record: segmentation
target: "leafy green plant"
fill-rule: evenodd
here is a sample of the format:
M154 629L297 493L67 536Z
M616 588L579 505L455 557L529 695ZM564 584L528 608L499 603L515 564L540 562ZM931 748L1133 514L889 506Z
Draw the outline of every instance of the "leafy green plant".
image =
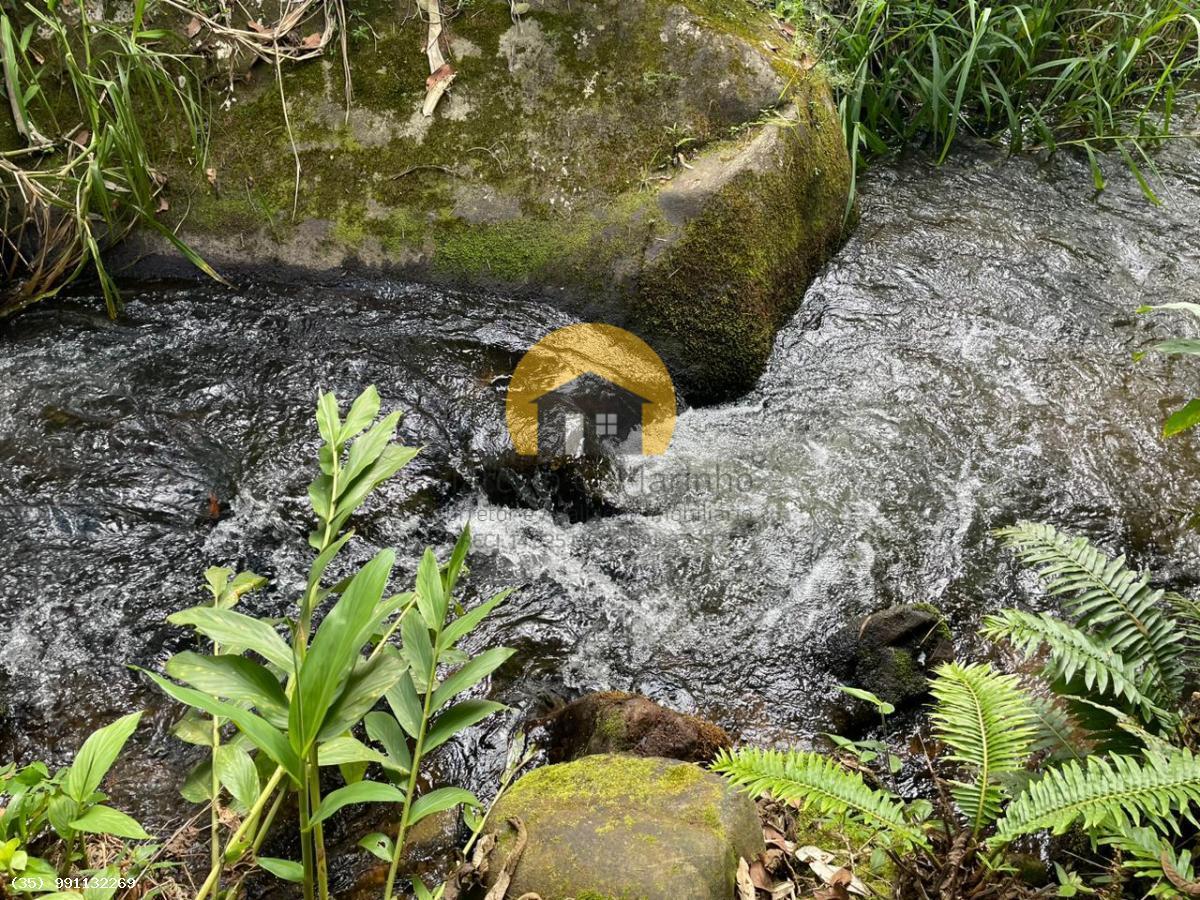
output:
M0 153L0 200L5 201L0 233L0 269L6 285L0 293L0 317L56 294L90 267L95 273L112 316L120 305L117 288L102 259L102 251L140 222L163 237L210 277L220 279L209 265L154 216L163 178L155 171L148 131L164 132L167 122L178 121L189 145L186 151L198 164L204 155L205 139L198 80L183 55L162 48L175 38L170 32L144 28L145 0L135 0L132 25L125 27L89 18L85 2L72 4L78 21L69 23L59 3L6 5L0 11L0 56L14 131L26 146Z
M372 386L356 399L343 420L334 394L321 395L316 418L322 441L318 456L320 472L308 492L318 523L308 540L316 553L286 642L272 623L232 609L238 598L261 584L259 577L211 568L207 576L213 602L171 615L171 623L190 626L215 645L211 656L185 650L168 661L165 676L147 673L167 694L211 718L212 729L186 728L195 737L207 731L212 752L208 795L218 804L222 786L247 812L214 861L196 900L216 893L224 867L248 855L273 875L302 884L306 898L330 896L323 830L327 819L351 803L394 802L400 814L396 837L380 842L392 860L386 895L391 896L403 847L411 827L428 815L464 804L477 809L481 803L467 791L447 786L420 795L417 782L426 756L461 730L502 709L501 705L480 699L454 700L492 674L513 652L499 647L471 657L459 645L508 594L506 590L467 612L451 599L464 569L471 535L465 530L444 568L428 550L419 564L414 590L385 597L395 561L394 551L383 550L351 576L326 586L326 573L354 534L344 526L373 490L401 469L418 451L392 443L400 414L379 418L379 395ZM258 851L288 789L297 792L300 862L261 857ZM337 767L346 785L321 796L321 769ZM384 772L384 782L365 779L372 764ZM222 727L237 729L232 739L221 741ZM218 847L219 822L213 819L213 842ZM254 797L258 771L266 780ZM384 698L391 712L374 709ZM316 625L322 605L333 604Z
M1171 413L1163 423L1163 437L1168 438L1193 428L1200 423L1200 399L1193 398ZM1145 351L1140 351L1135 355L1135 359L1141 359L1148 353L1156 353L1171 356L1181 355L1188 356L1200 355L1200 339L1190 338L1173 338L1157 342ZM1143 314L1161 310L1186 312L1200 319L1200 304L1185 302L1174 302L1165 304L1140 306L1136 311Z
M1026 658L1043 660L1043 695L1026 690L1017 677L996 672L990 665L944 664L931 682L933 735L949 750L934 762L956 770L937 782L955 802L933 820L925 808L864 784L861 777L814 753L738 750L718 758L715 768L756 795L766 794L875 827L885 839L898 871L897 897L918 882L967 898L982 890L1004 869L1005 848L1024 835L1081 827L1097 848L1119 849L1125 870L1151 882L1148 897L1200 892L1190 843L1195 843L1200 802L1200 759L1195 752L1195 727L1182 706L1182 689L1195 668L1195 603L1152 587L1149 575L1128 569L1123 556L1111 560L1086 541L1041 524L1021 523L998 533L1036 573L1075 622L1011 609L986 619L984 634L1008 642ZM1075 871L1059 872L1059 897L1094 892Z
M121 861L98 870L87 866L86 843L91 835L138 842L151 838L134 818L106 804L107 797L98 789L140 721L140 711L121 718L88 736L71 765L52 774L45 764L37 761L18 770L12 763L0 770L0 795L6 800L0 814L0 871L8 890L21 894L47 894L65 900L84 896L76 891L60 891L61 880L82 881L92 878L136 877L146 862L130 870L130 864L139 858L131 854Z
M1041 0L1037 2L988 5L971 0L932 3L925 0L833 0L816 20L824 31L838 71L839 106L856 173L868 157L885 155L915 143L927 143L940 163L963 133L1004 136L1013 152L1026 147L1078 147L1087 154L1097 190L1106 185L1099 152L1111 148L1132 172L1148 197L1158 202L1143 169L1149 164L1148 150L1174 132L1174 110L1195 93L1192 84L1200 64L1196 49L1200 28L1193 8L1177 0L1156 0L1135 4L1090 3L1079 0Z

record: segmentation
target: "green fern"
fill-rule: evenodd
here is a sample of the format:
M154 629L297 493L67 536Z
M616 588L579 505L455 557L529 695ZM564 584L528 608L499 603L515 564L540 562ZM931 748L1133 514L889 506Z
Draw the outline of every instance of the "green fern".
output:
M1192 853L1185 849L1177 849L1153 828L1128 825L1099 837L1098 843L1119 849L1123 853L1122 867L1142 877L1156 880L1145 896L1158 897L1200 896L1200 885Z
M1164 702L1176 698L1182 689L1185 675L1183 637L1177 622L1162 612L1161 604L1165 592L1149 587L1149 575L1137 573L1126 567L1124 555L1111 560L1083 538L1065 534L1048 525L1022 522L996 533L1030 566L1034 568L1049 593L1064 598L1080 629L1093 631L1116 653L1143 667L1152 677L1156 693Z
M1005 791L998 779L1002 776L1022 771L1029 757L1037 731L1030 701L1021 690L1015 676L998 674L987 664L965 666L951 662L937 668L930 690L936 701L931 717L937 737L953 750L948 758L969 765L975 777L973 783L951 782L950 788L956 802L967 818L974 834L998 817Z
M1080 819L1085 830L1117 830L1149 824L1161 831L1178 831L1178 817L1192 818L1191 804L1200 802L1200 759L1186 749L1173 749L1168 752L1148 752L1142 758L1116 755L1090 757L1085 766L1072 760L1059 769L1050 769L1010 804L999 822L992 844L1004 845L1020 836L1044 829L1060 834Z
M1048 678L1070 682L1078 678L1089 691L1097 692L1100 696L1126 702L1137 711L1144 722L1172 728L1175 717L1160 706L1158 693L1147 676L1139 678L1132 665L1109 645L1062 621L1044 613L1034 614L1012 609L984 618L983 633L992 640L1006 639L1027 658L1035 658L1045 648L1050 654L1044 672Z
M785 752L752 748L742 748L731 752L723 750L713 762L712 769L755 796L769 794L777 799L797 805L801 809L811 808L819 815L848 815L901 841L924 847L928 845L922 831L906 819L902 803L890 793L869 787L859 774L847 770L832 760L818 753L794 750Z

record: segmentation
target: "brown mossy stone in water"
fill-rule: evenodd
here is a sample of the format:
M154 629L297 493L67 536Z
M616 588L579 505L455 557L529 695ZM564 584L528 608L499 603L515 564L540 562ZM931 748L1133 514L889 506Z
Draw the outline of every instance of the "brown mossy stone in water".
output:
M491 815L501 838L492 857L492 878L512 848L515 835L506 820L518 816L527 828L528 842L516 868L508 897L533 892L547 900L595 896L633 900L726 900L733 895L738 857L752 858L764 849L760 822L753 802L718 776L692 764L670 760L616 755L594 755L569 763L542 767L521 778L496 806Z
M589 694L569 703L540 722L547 730L549 737L548 754L551 762L563 762L598 753L627 753L638 756L662 757L692 762L709 762L720 749L732 746L731 738L719 726L700 718L670 710L641 695L613 691Z
M285 68L282 73L302 175L293 216L295 164L272 68L260 67L229 109L215 115L208 165L217 172L214 190L198 172L173 171L171 214L183 218L182 234L215 264L262 266L276 262L313 271L359 265L432 282L548 297L582 316L630 327L660 352L691 401L718 400L750 387L768 355L774 332L794 310L812 274L840 239L848 186L848 159L824 75L799 64L803 49L790 47L765 13L742 0L533 0L531 11L514 24L506 1L475 0L450 25L450 48L459 76L431 119L420 116L424 79L420 24L376 0L359 10L377 36L351 41L355 101L347 119L340 66L333 57ZM692 168L663 166L681 149Z

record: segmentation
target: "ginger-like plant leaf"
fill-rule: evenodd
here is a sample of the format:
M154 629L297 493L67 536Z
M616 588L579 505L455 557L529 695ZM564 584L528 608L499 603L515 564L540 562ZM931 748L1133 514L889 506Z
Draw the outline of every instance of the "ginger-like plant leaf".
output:
M1150 588L1150 576L1127 568L1124 555L1111 560L1084 538L1067 535L1048 525L1023 522L996 532L1035 571L1050 594L1062 598L1081 629L1093 632L1116 653L1144 669L1150 676L1155 698L1160 704L1175 699L1181 691L1185 675L1183 636L1177 622L1162 611L1163 591Z
M1140 757L1114 755L1090 757L1084 765L1072 760L1060 768L1049 770L1009 804L992 840L993 846L1001 846L1020 836L1044 829L1060 834L1081 819L1085 830L1118 829L1147 824L1162 832L1178 832L1178 818L1186 817L1194 821L1191 805L1200 802L1200 759L1189 750L1174 748L1168 752L1151 751Z
M1128 704L1145 724L1172 727L1175 721L1173 714L1159 706L1159 697L1148 674L1139 677L1133 666L1110 645L1046 613L1034 614L1008 608L985 619L982 632L992 640L1006 639L1027 658L1037 657L1045 649L1050 654L1043 673L1049 678L1069 683L1078 678L1086 688L1102 697Z
M795 804L802 809L811 808L820 815L847 815L887 835L895 842L926 847L928 843L920 827L908 821L902 802L888 792L871 788L858 773L851 772L827 757L810 751L791 750L786 752L753 748L742 748L732 751L722 751L711 765L714 770L756 797L768 794L779 800Z
M1006 791L1000 780L1002 776L1021 772L1030 755L1037 731L1030 700L1020 688L1016 676L998 674L990 665L963 665L951 662L939 666L930 687L936 702L931 717L937 737L948 745L952 752L947 758L966 764L975 778L970 782L953 781L950 786L954 798L975 833L998 817Z

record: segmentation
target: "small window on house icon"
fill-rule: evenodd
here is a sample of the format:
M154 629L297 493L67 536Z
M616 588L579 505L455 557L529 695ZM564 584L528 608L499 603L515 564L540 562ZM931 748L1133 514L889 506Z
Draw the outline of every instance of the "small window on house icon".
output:
M614 413L598 413L595 415L596 425L596 434L598 437L613 436L618 436L618 414Z

